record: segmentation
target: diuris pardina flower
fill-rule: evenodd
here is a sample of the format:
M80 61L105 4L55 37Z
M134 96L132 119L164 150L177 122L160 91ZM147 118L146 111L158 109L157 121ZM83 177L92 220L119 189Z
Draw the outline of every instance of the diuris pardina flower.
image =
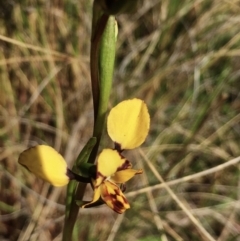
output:
M146 105L142 100L136 99L127 100L120 103L110 111L107 121L108 134L115 144L115 150L109 149L104 149L99 155L97 163L97 171L96 178L93 182L94 190L94 196L92 201L82 206L83 208L92 206L95 203L101 198L110 208L119 213L123 213L126 209L131 208L129 204L121 190L118 184L124 183L137 174L141 174L143 170L137 170L131 169L132 165L128 160L121 155L121 152L125 149L133 149L141 145L145 140L149 130L150 119Z
M131 169L132 165L121 153L124 149L133 149L141 145L145 140L149 130L150 119L146 105L142 100L136 99L122 101L110 111L107 121L107 126L108 134L115 144L115 149L103 149L98 158L96 166L96 176L92 177L92 181L94 189L94 196L92 201L82 206L83 208L92 206L101 198L110 208L119 213L123 213L126 209L131 208L129 204L121 190L119 184L125 183L135 175L142 173L142 170L137 170ZM44 145L38 145L28 149L21 153L18 162L38 177L50 183L55 186L62 186L67 185L69 181L73 179L82 182L89 182L90 178L81 177L67 168L67 165L63 157L55 150L52 147Z
M97 171L96 178L93 182L94 188L94 196L92 201L82 206L84 208L90 206L94 203L98 201L100 197L109 207L118 213L123 213L126 209L131 208L127 200L121 190L117 184L124 183L133 177L134 175L142 173L142 170L137 170L131 169L132 165L127 159L120 155L120 154L117 150L107 149L103 149L98 158L97 165Z

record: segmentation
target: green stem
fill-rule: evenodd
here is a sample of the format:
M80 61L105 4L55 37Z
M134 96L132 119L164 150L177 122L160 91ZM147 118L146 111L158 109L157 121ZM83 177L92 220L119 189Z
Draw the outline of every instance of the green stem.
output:
M90 152L87 152L88 156L84 158L90 162L88 163L94 163L98 150L99 145L104 128L106 115L108 106L108 102L111 90L114 67L116 38L115 33L116 28L115 25L115 18L102 13L96 2L98 1L94 1L93 16L91 48L90 64L93 100L94 108L94 124L93 137L96 137L94 145ZM79 207L76 203L76 200L82 200L86 188L86 184L82 183L77 184L75 181L71 181L68 186L66 204L66 214L62 241L71 241L74 226L78 215ZM78 157L77 166L81 162ZM84 151L82 151L79 156L84 155Z
M92 32L91 42L90 61L91 78L92 94L93 98L94 114L94 121L96 121L98 109L99 101L100 90L99 75L99 49L103 32L106 26L107 21L109 16L102 13L101 9L98 4L94 0L93 9Z
M62 241L71 241L73 230L77 217L79 209L79 207L76 203L76 200L81 200L84 193L83 191L81 194L81 190L85 190L86 184L84 183L78 183L75 181L70 181L67 188L66 206L65 217L65 218ZM72 170L78 174L82 174L80 171L80 164L85 162L88 160L93 148L96 143L96 137L95 139L94 137L89 140L78 156L76 161L75 162Z
M99 84L100 89L99 90L99 96L98 107L96 111L95 110L96 116L94 126L93 136L97 138L97 142L91 154L90 161L92 164L95 160L97 153L103 130L104 130L105 124L106 115L108 107L109 97L111 92L114 67L115 58L116 34L116 25L114 16L109 16L105 28L100 45L99 56L99 64L98 62L99 69L99 73L98 71L100 81Z
M77 215L77 214L73 213L76 211L78 214L78 209L76 208L80 208L75 204L74 199L75 201L75 190L77 186L77 183L74 181L70 181L67 188L66 206L65 217L62 241L71 241L73 230L76 221Z

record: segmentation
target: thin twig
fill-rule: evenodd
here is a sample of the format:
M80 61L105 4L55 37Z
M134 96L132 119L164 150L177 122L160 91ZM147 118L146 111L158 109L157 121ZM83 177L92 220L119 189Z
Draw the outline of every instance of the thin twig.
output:
M118 215L116 221L115 219L115 223L113 225L109 235L107 241L112 241L116 240L115 238L118 230L119 230L121 224L123 220L125 215L123 213L122 215Z
M146 194L148 199L149 205L152 212L155 223L155 224L157 228L160 232L161 233L160 236L162 241L168 241L168 239L165 233L162 220L158 213L157 208L156 202L152 193L152 191L148 191ZM143 181L145 185L149 185L148 179L146 173L145 175L145 171L141 176L141 178ZM140 164L140 168L143 169L143 165L141 161Z
M36 51L44 53L53 55L64 58L71 58L70 56L62 53L45 48L44 48L30 44L24 43L20 41L16 40L12 38L7 37L3 35L0 35L0 40L2 40L9 43L16 45L20 47L27 48Z
M228 167L237 164L239 161L240 163L240 156L239 156L227 162L200 172L187 176L174 180L167 182L164 183L169 186L170 186L178 184L189 181L195 179L212 174L213 173L220 171ZM150 190L154 190L159 189L164 187L164 184L162 183L152 186L143 188L136 191L133 191L126 194L127 197L130 197L147 192Z
M163 186L172 198L186 214L192 222L197 228L200 232L200 234L206 238L210 241L215 241L215 240L204 228L201 224L193 215L187 208L180 200L177 196L171 189L168 185L169 184L165 183L162 177L157 171L150 161L147 158L141 149L139 149L139 152L143 159L149 167L157 179L161 182Z

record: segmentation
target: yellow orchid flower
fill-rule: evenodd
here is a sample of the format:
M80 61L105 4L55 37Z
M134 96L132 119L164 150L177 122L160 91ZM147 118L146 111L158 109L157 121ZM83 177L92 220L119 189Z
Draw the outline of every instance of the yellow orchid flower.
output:
M101 198L109 207L118 213L122 214L125 210L131 208L127 200L122 192L120 188L117 184L125 183L127 181L137 174L141 174L143 170L135 170L131 169L132 165L127 159L120 155L117 150L107 149L103 149L98 158L97 165L97 171L96 178L93 182L94 190L94 196L92 201L82 206L82 208L90 207L95 203Z
M116 107L112 108L107 119L107 127L108 133L110 137L115 143L116 147L121 150L128 149L133 149L141 145L145 140L149 130L150 123L150 119L147 107L145 103L142 100L134 98L136 99L127 100L120 102Z
M149 130L150 119L146 104L141 99L133 99L121 102L110 111L107 121L107 126L108 134L115 144L115 150L109 149L104 149L100 154L98 158L97 165L93 167L97 174L92 181L94 189L94 193L93 200L81 206L84 208L92 206L102 199L108 206L118 213L123 213L125 210L131 208L119 185L126 182L137 174L141 174L143 170L133 170L130 162L120 154L125 149L132 149L141 145L145 140ZM89 183L91 179L90 177L82 177L69 170L63 157L55 150L52 147L44 145L38 145L25 151L20 154L18 162L38 177L50 183L55 186L63 186L68 184L70 180L75 180L82 182Z
M45 145L37 145L26 150L21 153L19 157L18 162L38 177L44 180L57 187L67 185L69 181L74 179L83 182L89 182L90 179L79 176L68 169L66 162L64 159L56 150L49 146Z

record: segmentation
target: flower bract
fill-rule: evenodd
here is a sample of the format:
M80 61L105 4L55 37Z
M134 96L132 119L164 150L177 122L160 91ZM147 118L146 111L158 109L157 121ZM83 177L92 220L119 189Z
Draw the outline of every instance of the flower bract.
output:
M69 178L67 175L67 165L65 160L64 159L56 150L49 146L45 145L38 145L34 147L32 147L22 152L19 157L18 162L38 177L50 183L55 186L63 186L69 183Z
M110 111L107 121L107 127L108 133L111 139L118 145L119 145L121 150L128 149L133 149L141 145L145 140L149 130L150 119L147 107L145 103L142 100L134 98L136 99L126 100L121 102Z
M109 207L118 213L123 213L126 209L131 208L127 200L121 190L118 184L124 183L133 177L134 175L142 173L142 170L137 170L131 169L132 165L127 159L120 155L117 150L107 149L103 149L98 158L97 167L97 175L95 180L93 180L94 190L94 196L92 201L82 206L84 208L90 206L96 202L101 198Z

